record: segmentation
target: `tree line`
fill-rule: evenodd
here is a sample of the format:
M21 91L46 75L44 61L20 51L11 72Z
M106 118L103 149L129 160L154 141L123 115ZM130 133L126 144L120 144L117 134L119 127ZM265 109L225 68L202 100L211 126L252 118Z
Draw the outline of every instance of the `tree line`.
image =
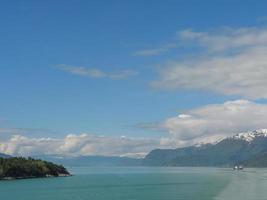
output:
M54 176L56 177L62 175L69 175L69 173L64 166L55 164L54 163L45 161L38 159L19 157L12 157L10 158L0 158L0 179L9 178L26 178L41 177Z

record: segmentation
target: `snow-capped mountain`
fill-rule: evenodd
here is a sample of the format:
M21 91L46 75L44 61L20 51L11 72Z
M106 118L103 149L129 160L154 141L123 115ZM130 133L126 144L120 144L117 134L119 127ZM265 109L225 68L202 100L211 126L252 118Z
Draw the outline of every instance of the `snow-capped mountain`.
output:
M148 165L177 166L232 166L238 163L240 163L246 166L262 166L267 167L267 129L261 129L249 132L245 132L237 134L231 137L228 137L217 142L212 144L211 143L203 145L196 145L182 148L172 149L157 149L150 152L144 159L144 163Z
M230 138L238 140L243 140L248 142L252 142L255 138L260 137L267 137L267 129L258 129L258 130L247 132L240 133L235 135L231 137Z

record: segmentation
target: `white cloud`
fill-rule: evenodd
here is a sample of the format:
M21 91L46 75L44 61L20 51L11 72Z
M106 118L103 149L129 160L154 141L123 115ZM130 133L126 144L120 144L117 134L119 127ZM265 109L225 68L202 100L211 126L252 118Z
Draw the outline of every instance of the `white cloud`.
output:
M235 48L245 48L259 46L267 45L267 29L263 28L254 28L256 27L248 28L227 28L223 28L215 29L211 31L207 32L199 32L193 31L189 29L178 32L178 37L180 41L187 42L191 42L202 46L212 51L220 51L227 50Z
M177 32L177 38L171 42L162 45L154 48L140 50L134 53L135 55L146 56L153 56L161 54L169 51L176 48L184 47L189 46L189 47L196 46L200 46L206 48L210 51L220 51L238 48L245 48L259 46L267 45L267 28L263 28L251 27L239 28L223 27L221 28L215 29L205 32L200 32L189 29L182 30Z
M137 51L133 54L135 55L140 56L153 56L158 55L162 53L166 52L177 47L178 46L174 43L168 43L170 44L165 44L157 48L146 49Z
M112 72L105 72L98 69L93 68L89 68L73 66L62 64L61 65L57 65L58 68L69 73L81 76L89 77L94 78L106 78L116 80L125 79L131 76L134 76L138 74L138 72L133 70L124 70Z
M168 118L159 123L141 124L142 128L157 130L157 129L166 131L167 133L164 137L160 138L134 138L124 136L118 137L102 136L98 136L87 134L69 134L62 138L45 138L25 136L16 134L4 138L0 138L0 152L13 155L20 155L25 156L51 154L68 155L74 156L83 155L127 156L136 157L140 157L144 156L150 151L156 148L173 148L186 146L201 143L213 142L220 139L233 135L240 132L255 130L256 129L267 128L267 104L261 104L246 100L238 100L234 101L228 101L222 104L213 104L189 110L174 117Z
M160 76L159 80L153 81L152 86L157 88L170 89L188 89L195 90L197 89L210 91L221 94L228 95L237 95L253 99L267 98L267 58L266 56L267 48L260 48L256 49L252 49L237 55L212 57L203 59L199 59L189 62L174 63L164 68L160 72Z
M162 122L157 125L158 128L167 130L169 133L169 137L163 138L161 142L165 145L171 144L175 144L177 146L185 146L203 142L213 142L217 140L240 132L253 130L267 127L267 105L263 104L258 104L250 101L244 100L237 100L235 101L228 101L222 104L216 104L204 106L199 108L190 110L186 114L181 114L175 117L169 118Z
M221 29L208 32L194 32L189 30L185 30L178 33L179 37L182 42L191 42L193 46L200 47L204 49L200 52L200 56L193 58L187 58L182 61L176 61L170 62L160 68L158 79L152 82L152 86L156 88L167 89L205 90L225 95L232 95L239 96L251 99L256 99L267 98L267 59L266 55L267 51L267 29L248 28L234 29L227 28L229 29Z
M118 156L127 156L136 157L143 156L151 150L160 146L160 142L158 139L140 138L118 137L97 136L86 134L77 135L73 134L70 134L65 137L60 139L52 138L33 138L27 137L20 135L15 135L5 140L0 140L0 152L12 155L20 155L27 156L32 155L55 154L78 156L79 155L95 155Z

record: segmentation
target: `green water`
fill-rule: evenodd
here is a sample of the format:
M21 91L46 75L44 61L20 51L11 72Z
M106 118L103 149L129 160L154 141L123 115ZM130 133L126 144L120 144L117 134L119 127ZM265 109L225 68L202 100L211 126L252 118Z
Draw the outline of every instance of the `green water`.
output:
M0 199L11 200L233 200L267 200L267 170L261 169L247 169L243 171L234 171L230 169L202 168L164 168L142 167L134 168L75 168L69 169L76 175L72 177L58 178L35 179L8 181L4 181L0 182Z

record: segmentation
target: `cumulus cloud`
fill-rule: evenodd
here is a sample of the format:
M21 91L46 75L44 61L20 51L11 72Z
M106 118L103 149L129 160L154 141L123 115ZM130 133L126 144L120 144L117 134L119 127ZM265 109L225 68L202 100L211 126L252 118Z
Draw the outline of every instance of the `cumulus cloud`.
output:
M58 68L69 73L81 76L93 78L106 78L110 79L115 80L125 79L131 76L134 76L138 74L138 72L137 71L126 69L128 70L123 70L112 72L105 72L95 68L87 68L83 67L73 66L62 64L56 66L58 67Z
M228 101L222 104L217 104L209 105L194 109L190 110L186 114L181 114L177 116L169 118L162 122L157 124L158 128L167 130L169 133L169 137L163 138L161 142L165 145L171 144L175 144L177 146L185 146L200 143L214 142L215 141L240 132L249 131L262 128L266 128L267 124L267 105L263 104L258 104L250 101L244 100L236 100L234 101Z
M0 152L12 155L21 155L25 156L34 155L55 154L76 156L83 155L94 155L117 156L124 156L139 157L144 155L151 150L160 146L160 142L158 139L140 138L118 137L97 136L86 134L74 135L76 134L70 134L63 138L32 138L20 135L14 135L9 138L5 140L0 140Z
M267 105L240 99L242 100L229 101L219 104L212 104L189 110L176 116L168 118L158 123L142 124L140 127L147 129L149 128L155 130L166 131L166 136L159 138L134 138L123 136L119 137L101 136L86 134L69 134L62 138L55 138L49 137L45 138L25 136L17 134L11 135L10 137L0 138L0 152L17 156L20 155L25 156L50 154L67 155L73 156L86 155L124 156L139 157L143 157L150 151L156 148L174 148L187 146L202 143L214 142L237 133L263 128L267 128Z
M197 48L193 57L188 56L182 60L169 62L163 65L159 71L159 77L150 84L154 87L164 89L176 89L203 90L225 95L239 96L251 99L256 99L267 98L267 81L266 77L267 73L267 59L266 55L267 49L267 28L241 28L237 29L229 28L222 28L206 32L197 32L190 30L185 30L178 32L178 39L180 43L191 48Z

